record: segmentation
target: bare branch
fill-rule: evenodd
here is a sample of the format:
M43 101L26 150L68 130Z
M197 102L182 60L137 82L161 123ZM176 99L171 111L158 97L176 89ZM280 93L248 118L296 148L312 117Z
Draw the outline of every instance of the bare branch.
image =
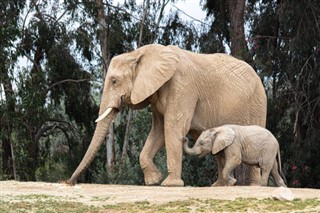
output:
M35 133L34 140L37 142L42 136L46 135L45 136L49 135L45 133L48 131L50 131L50 134L52 134L54 130L57 125L57 123L54 124L49 126L43 127L37 130L36 135Z
M169 2L169 0L162 0L162 4L160 10L158 18L156 22L154 31L151 36L151 42L149 43L153 43L156 39L156 37L158 33L158 31L160 27L160 23L162 19L164 11L164 10L166 6Z
M107 6L114 9L119 10L127 14L133 18L137 20L140 20L140 18L133 15L129 12L123 8L118 6L113 5L107 2Z
M64 80L57 82L51 85L47 88L47 92L48 91L54 87L54 86L64 83L69 82L78 83L87 81L91 81L91 79L81 79L77 80L73 79L64 79Z
M38 72L41 72L41 69L39 65L27 54L23 51L23 53L33 64L36 68Z
M193 17L182 10L176 6L174 4L170 3L171 6L175 8L179 11L181 12L188 17L197 22L202 23L200 24L206 25L210 27L211 25L208 24L200 20Z
M68 9L67 9L60 15L61 16L57 18L56 21L56 22L60 22L59 21L68 11Z

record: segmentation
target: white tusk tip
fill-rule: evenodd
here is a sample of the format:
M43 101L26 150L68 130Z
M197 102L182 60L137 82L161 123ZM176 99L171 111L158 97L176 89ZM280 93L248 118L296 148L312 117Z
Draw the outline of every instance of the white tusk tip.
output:
M111 113L109 112L111 112L113 108L107 108L107 110L96 119L95 122L98 122L102 120L106 117L109 116L107 115Z

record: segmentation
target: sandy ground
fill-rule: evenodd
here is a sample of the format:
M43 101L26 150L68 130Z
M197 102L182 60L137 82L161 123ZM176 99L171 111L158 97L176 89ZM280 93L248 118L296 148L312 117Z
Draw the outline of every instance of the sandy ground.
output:
M31 182L0 181L0 195L3 200L9 199L21 195L48 195L61 200L81 202L90 205L100 206L101 205L123 203L121 202L129 203L147 201L151 203L161 203L180 200L186 200L191 198L204 200L209 199L215 199L232 200L238 198L256 198L260 199L267 198L271 198L272 193L277 188L273 187L241 186L229 187L172 187L150 186L118 185L86 184L80 184L73 186L57 183ZM305 199L312 198L316 198L320 199L320 189L295 188L291 188L295 198Z

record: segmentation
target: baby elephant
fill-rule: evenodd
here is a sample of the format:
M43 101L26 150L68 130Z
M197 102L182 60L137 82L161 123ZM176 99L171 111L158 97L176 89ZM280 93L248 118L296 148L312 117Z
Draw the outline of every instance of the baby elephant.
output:
M214 128L204 131L197 140L193 148L188 148L188 139L184 137L184 149L187 154L203 156L211 152L216 158L218 162L218 168L219 172L218 179L213 186L233 185L235 181L230 184L230 180L234 180L230 175L233 170L243 162L249 165L255 165L261 168L261 186L267 186L270 172L277 186L286 186L283 179L281 178L280 173L282 176L279 145L276 139L271 132L266 129L259 126L254 126L224 125L219 127Z

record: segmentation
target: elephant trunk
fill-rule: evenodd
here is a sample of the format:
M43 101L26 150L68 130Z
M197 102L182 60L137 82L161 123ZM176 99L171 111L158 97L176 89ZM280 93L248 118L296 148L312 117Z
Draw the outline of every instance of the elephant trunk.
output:
M112 121L116 115L117 114L115 110L112 110L106 118L97 123L95 131L91 142L82 160L75 171L71 177L67 182L68 184L73 185L76 183L77 179L81 173L82 172L89 166L91 162L94 158L96 154L104 140L108 132L109 127Z
M188 144L188 140L187 138L183 138L184 145L183 148L184 146L184 151L189 155L197 155L201 154L201 150L199 149L194 148L196 147L190 148L189 148Z

